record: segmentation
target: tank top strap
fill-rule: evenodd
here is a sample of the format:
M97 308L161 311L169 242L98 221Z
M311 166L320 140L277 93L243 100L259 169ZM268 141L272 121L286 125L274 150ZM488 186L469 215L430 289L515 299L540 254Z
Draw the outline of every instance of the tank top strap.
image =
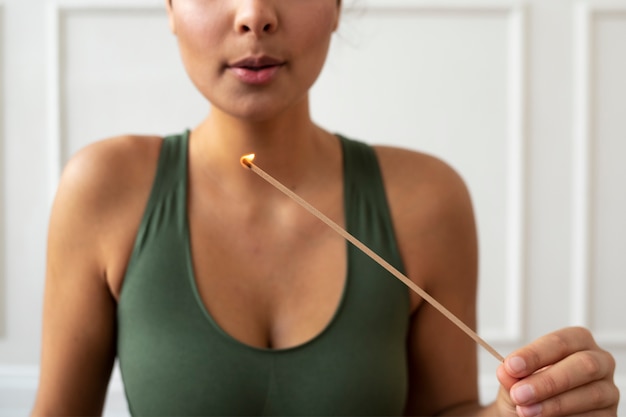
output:
M182 186L186 186L188 152L189 130L179 134L164 137L162 147L159 158L157 172L152 192L157 198L159 193L169 193Z
M187 130L183 133L164 137L159 156L156 173L151 191L137 235L130 263L140 255L145 244L159 233L166 226L173 227L178 235L184 237L187 232L186 214L187 174L187 168L189 131Z
M397 244L391 215L380 168L376 154L373 148L365 143L337 135L341 141L343 149L344 177L344 201L347 230L398 269L403 272L403 265Z

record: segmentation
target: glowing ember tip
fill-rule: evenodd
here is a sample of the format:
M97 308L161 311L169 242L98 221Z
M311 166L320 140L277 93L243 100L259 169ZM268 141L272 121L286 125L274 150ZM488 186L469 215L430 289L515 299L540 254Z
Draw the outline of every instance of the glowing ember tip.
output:
M252 167L251 164L254 158L255 158L255 154L249 154L241 157L240 161L243 166L247 168L251 168Z

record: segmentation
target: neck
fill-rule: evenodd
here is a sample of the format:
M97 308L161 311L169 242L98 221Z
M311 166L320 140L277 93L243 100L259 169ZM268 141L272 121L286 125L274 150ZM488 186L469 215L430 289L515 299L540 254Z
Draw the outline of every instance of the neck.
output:
M213 175L227 176L233 180L240 178L239 186L252 186L252 176L240 167L239 160L242 155L256 153L255 163L272 174L275 178L289 186L295 186L304 182L317 169L333 145L327 138L328 134L314 124L310 118L308 105L305 100L303 104L268 120L254 121L240 119L227 114L217 109L212 109L207 119L192 132L193 148L201 164L206 165Z

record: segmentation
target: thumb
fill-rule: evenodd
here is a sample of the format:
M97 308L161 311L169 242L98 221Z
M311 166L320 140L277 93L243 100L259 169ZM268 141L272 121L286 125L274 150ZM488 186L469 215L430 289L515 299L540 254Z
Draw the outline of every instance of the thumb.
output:
M510 396L510 391L513 385L519 381L519 379L512 376L508 373L504 363L497 368L496 375L501 385L497 395L496 404L500 416L517 417L516 406Z
M513 385L519 381L519 379L512 376L508 373L504 363L497 368L496 375L498 380L502 386L507 392L511 389Z

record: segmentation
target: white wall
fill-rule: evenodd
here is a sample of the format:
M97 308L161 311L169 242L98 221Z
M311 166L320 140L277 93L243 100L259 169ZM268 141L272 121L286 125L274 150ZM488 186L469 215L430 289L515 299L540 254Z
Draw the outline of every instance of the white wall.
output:
M474 197L480 234L481 270L479 333L504 354L548 331L573 324L587 324L618 360L618 382L626 393L626 307L620 296L626 292L626 240L626 193L621 190L626 174L622 159L626 152L626 77L626 0L612 2L557 0L347 0L347 8L328 63L312 95L313 117L328 128L374 143L385 143L428 151L448 160L465 178ZM27 415L35 391L39 355L45 243L49 206L62 165L73 152L93 140L124 132L171 133L195 125L208 108L190 85L179 62L174 38L168 33L162 0L0 0L0 173L0 416ZM484 399L494 398L496 361L481 351L481 384ZM121 385L116 375L110 391L108 415L126 415Z

